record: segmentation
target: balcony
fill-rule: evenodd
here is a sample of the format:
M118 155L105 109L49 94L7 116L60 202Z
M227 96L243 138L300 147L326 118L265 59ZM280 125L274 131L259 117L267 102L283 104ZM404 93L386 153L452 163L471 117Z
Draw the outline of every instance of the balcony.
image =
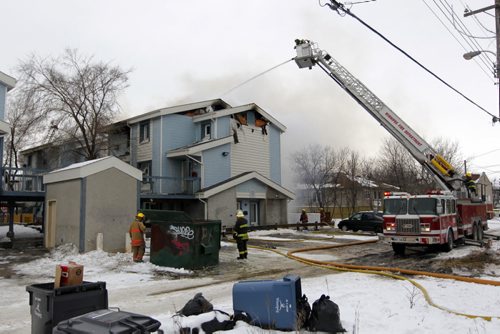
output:
M39 169L25 168L15 168L6 167L0 168L2 179L1 182L0 180L2 193L19 193L24 192L28 193L43 192L45 191L43 184L43 174L47 172Z
M172 177L150 176L144 176L141 185L141 190L140 188L141 195L162 195L169 196L174 195L191 196L200 190L200 186L201 182L199 177L192 177L182 178Z

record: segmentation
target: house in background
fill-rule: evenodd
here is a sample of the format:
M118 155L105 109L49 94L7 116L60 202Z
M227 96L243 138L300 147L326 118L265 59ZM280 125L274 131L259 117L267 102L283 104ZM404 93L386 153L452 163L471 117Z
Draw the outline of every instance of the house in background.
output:
M256 225L287 224L287 202L294 198L294 194L281 186L281 136L286 128L272 116L255 104L233 107L221 99L216 99L156 110L115 123L108 130L108 153L143 171L143 177L140 187L140 207L146 209L164 209L185 211L195 219L217 219L227 226L234 224L236 209L243 209L250 223ZM21 152L24 160L31 167L41 167L60 168L76 162L70 153L72 149L47 145Z
M383 202L384 192L399 191L398 187L380 182L376 182L360 176L351 177L342 172L335 175L335 183L329 183L322 186L319 192L314 191L313 187L305 185L300 186L297 190L297 198L293 204L293 212L299 212L303 208L307 209L311 212L319 212L320 208L318 205L318 196L321 196L322 200L325 204L324 209L327 217L336 218L345 218L358 211L381 211L383 208Z

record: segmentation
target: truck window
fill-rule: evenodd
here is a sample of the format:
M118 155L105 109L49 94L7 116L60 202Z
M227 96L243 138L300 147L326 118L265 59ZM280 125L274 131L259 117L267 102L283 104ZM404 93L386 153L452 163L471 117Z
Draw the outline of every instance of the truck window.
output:
M437 202L435 198L411 198L409 201L409 213L412 214L416 214L420 215L425 214L429 214L436 215L437 211L436 206L437 206Z
M402 199L398 198L388 198L384 200L384 214L391 215L406 214L407 212L407 202L408 202L406 198Z
M453 213L452 210L451 204L451 200L449 199L447 199L446 202L446 213L448 214Z

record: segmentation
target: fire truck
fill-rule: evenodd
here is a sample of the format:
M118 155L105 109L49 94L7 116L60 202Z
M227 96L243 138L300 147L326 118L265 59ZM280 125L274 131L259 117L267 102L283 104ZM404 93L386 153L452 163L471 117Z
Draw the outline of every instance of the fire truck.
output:
M413 195L402 192L386 193L384 197L384 240L391 244L395 254L404 254L407 246L438 246L445 251L450 251L455 244L469 238L480 242L483 238L483 231L487 230L488 211L492 211L492 203L485 203L485 198L478 195L467 186L470 182L463 173L458 171L381 100L360 81L325 51L318 48L317 44L308 40L296 40L295 50L297 55L294 59L299 68L319 67L373 117L400 143L407 149L410 153L434 179L440 190L434 190L422 195Z

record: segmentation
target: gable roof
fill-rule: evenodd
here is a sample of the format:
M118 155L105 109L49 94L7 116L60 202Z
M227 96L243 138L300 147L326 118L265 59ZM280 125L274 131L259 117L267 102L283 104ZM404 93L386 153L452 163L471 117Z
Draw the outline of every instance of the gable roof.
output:
M274 125L278 128L283 132L286 130L286 127L272 116L254 103L250 103L252 104L248 104L236 107L233 107L216 111L217 112L209 113L193 117L193 122L199 122L212 119L235 114L246 111L255 110L267 119L270 123Z
M92 175L108 169L115 168L132 177L138 180L142 180L142 171L132 166L113 156L109 156L103 158L76 163L63 168L55 170L43 176L43 183L46 184L76 179L84 178L90 175Z
M221 192L234 187L245 182L250 180L255 179L261 182L271 188L279 192L289 198L294 200L295 196L294 193L288 190L280 185L269 179L257 172L253 171L254 172L247 172L237 175L222 182L218 183L206 188L204 188L197 192L197 196L200 198L208 198Z
M170 107L154 110L125 120L130 124L136 123L154 118L164 115L173 114L193 110L206 108L215 104L222 104L230 109L231 107L228 103L221 99L214 99L210 100L192 103Z
M15 87L16 83L16 79L0 71L0 83L7 87L7 91L9 91Z

